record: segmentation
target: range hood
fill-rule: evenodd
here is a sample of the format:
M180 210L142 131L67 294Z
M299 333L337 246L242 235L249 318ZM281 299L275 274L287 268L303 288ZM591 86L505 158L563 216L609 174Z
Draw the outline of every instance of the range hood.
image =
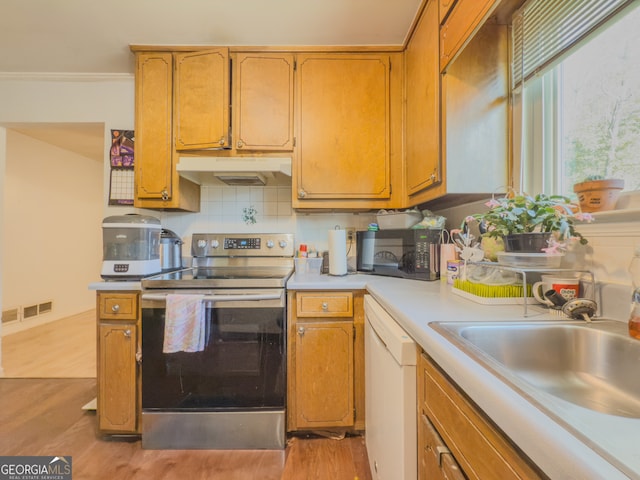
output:
M227 157L181 156L177 165L177 170L180 175L202 185L210 185L222 183L239 186L291 185L291 157Z

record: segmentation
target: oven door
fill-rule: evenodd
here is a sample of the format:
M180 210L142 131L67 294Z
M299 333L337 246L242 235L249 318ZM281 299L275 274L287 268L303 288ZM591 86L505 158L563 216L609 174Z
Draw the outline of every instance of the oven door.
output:
M161 294L144 294L142 298L142 409L196 410L284 408L286 387L285 374L286 359L285 352L285 309L284 290L275 290L267 292L208 293L205 297L205 345L203 351L193 352L162 353L165 325L165 296Z

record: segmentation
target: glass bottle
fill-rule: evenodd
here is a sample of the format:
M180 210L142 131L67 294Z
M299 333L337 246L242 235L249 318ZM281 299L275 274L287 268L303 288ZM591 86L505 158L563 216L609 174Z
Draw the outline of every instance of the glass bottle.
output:
M630 336L640 340L640 245L637 245L635 249L634 254L629 266L629 271L631 278L632 289L631 310L628 325Z

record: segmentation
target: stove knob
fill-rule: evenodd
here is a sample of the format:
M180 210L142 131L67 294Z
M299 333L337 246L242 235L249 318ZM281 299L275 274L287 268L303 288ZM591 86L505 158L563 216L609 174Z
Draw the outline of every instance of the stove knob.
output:
M280 240L279 243L280 248L284 249L287 245L287 242L284 240Z
M202 239L197 241L197 247L200 248L205 248L207 245L207 241Z
M217 249L219 246L219 241L217 240L213 240L211 243L211 247L215 249Z
M273 240L268 240L266 243L267 248L271 249L272 248L274 247L274 243Z

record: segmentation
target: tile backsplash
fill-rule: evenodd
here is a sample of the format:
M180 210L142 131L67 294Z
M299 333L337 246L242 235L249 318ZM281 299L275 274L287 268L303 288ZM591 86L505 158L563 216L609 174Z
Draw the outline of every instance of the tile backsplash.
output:
M163 227L173 230L184 239L183 256L190 257L190 242L192 233L249 233L253 232L266 233L291 233L295 235L296 245L306 243L321 251L328 248L328 230L336 227L347 228L365 229L369 223L375 220L375 214L329 213L297 213L292 208L292 192L289 186L243 187L210 185L201 187L201 211L197 213L171 212L155 212L151 214L160 218Z

